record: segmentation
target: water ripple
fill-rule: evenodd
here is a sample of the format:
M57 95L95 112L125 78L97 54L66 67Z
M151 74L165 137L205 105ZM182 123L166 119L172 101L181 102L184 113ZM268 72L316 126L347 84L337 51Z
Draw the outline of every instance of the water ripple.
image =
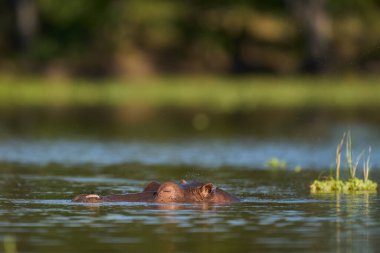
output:
M276 157L286 161L289 167L293 167L297 165L308 168L328 168L334 164L335 143L315 143L280 141L268 141L262 142L253 139L209 140L187 140L167 142L155 142L139 141L121 142L109 141L105 142L84 140L14 140L0 142L0 161L14 163L42 165L53 163L68 165L79 165L84 164L107 165L130 163L135 163L147 165L179 165L213 167L220 167L224 166L254 168L263 168L269 159ZM380 153L373 152L372 165L380 168ZM380 150L380 145L372 145L372 150Z

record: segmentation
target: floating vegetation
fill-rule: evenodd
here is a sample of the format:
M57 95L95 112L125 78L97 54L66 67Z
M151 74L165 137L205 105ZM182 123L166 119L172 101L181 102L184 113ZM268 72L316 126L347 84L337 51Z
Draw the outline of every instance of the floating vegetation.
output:
M298 173L302 171L302 167L299 165L298 165L294 167L294 172Z
M341 140L338 144L336 151L336 174L335 179L331 176L323 180L316 180L310 185L310 189L311 193L328 193L339 192L343 193L366 192L377 192L377 183L372 181L369 178L371 146L368 150L368 154L366 159L363 158L365 151L362 151L358 156L355 163L353 163L352 154L352 144L350 131L344 134ZM340 180L341 154L342 148L345 142L346 144L346 154L347 166L349 173L349 179L345 181ZM363 159L362 165L363 175L363 179L356 178L356 174L359 163Z
M3 237L4 247L4 252L7 253L17 253L16 245L16 241L14 237L12 236L7 235Z
M286 161L285 161L274 157L266 161L266 167L270 169L276 170L281 169L286 169L287 165Z

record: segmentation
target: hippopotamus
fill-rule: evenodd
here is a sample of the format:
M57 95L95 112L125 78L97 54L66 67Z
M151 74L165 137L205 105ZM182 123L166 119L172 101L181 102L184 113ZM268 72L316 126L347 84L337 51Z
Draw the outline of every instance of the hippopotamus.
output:
M144 188L143 192L137 193L117 195L101 196L94 194L82 194L74 197L73 202L88 202L92 203L105 202L147 202L170 203L174 202L185 203L199 203L203 202L210 203L224 203L239 202L240 200L236 197L226 192L210 183L204 183L195 181L189 182L181 179L180 183L170 182L160 183L155 181L148 183Z

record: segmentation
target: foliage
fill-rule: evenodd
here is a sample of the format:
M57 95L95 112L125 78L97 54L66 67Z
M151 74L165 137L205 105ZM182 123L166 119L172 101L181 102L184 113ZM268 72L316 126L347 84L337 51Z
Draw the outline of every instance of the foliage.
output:
M377 183L374 182L368 179L369 180L365 180L356 178L351 178L345 183L344 190L349 192L352 191L371 191L369 192L376 191L377 189Z
M178 1L166 0L162 1L142 0L116 1L92 0L68 0L63 6L59 1L39 0L30 1L1 1L0 6L0 65L6 70L27 70L46 74L85 75L93 76L108 75L144 75L154 73L187 73L191 72L224 73L260 72L293 73L306 70L310 61L315 61L314 70L318 70L318 65L327 67L321 71L362 69L373 71L379 69L378 59L380 52L378 45L380 40L379 17L380 4L372 0L330 0L320 1L318 8L306 3L311 1L245 1ZM308 59L314 50L320 53L312 59ZM296 9L301 9L304 16L298 17ZM313 24L321 25L318 29L313 29ZM327 46L317 44L322 39ZM316 15L307 15L311 10ZM313 20L316 16L323 20ZM30 4L25 9L25 2Z
M54 80L39 78L11 77L1 76L0 81L0 106L121 106L137 106L141 105L158 108L168 107L175 108L199 108L223 113L254 110L258 108L306 109L310 108L323 109L344 109L376 107L380 107L380 83L378 79L333 78L332 79L299 77L295 78L248 77L242 78L229 78L203 77L191 78L180 76L142 79L118 80L113 79L98 81L78 79L74 80Z
M310 185L310 189L311 193L330 193L337 192L342 193L365 192L377 192L377 183L372 181L368 178L369 176L369 164L370 154L371 148L369 148L368 155L367 159L363 161L363 179L357 178L355 174L357 166L362 156L363 152L359 155L357 161L355 165L352 164L352 148L351 135L349 131L343 135L343 136L337 147L336 156L336 178L330 177L324 180L316 180ZM340 164L341 156L340 158L341 151L344 141L346 142L346 156L348 168L350 174L350 178L346 181L340 180Z
M296 167L295 165L294 172L298 173L302 171L302 167L299 165L297 165Z
M332 179L334 178L330 178L325 180L319 181L321 180L316 180L312 183L310 187L310 191L313 193L321 193L321 192L325 193L338 192L342 192L344 188L344 182L340 180Z
M284 169L288 166L287 165L286 161L278 159L274 157L270 159L266 162L266 166L271 169L277 170L278 169Z
M13 236L7 235L3 237L4 248L4 252L7 253L17 253L16 242L15 238Z
M333 178L331 178L324 180L316 180L310 185L310 189L311 193L327 193L338 192L342 193L365 192L377 192L377 183L370 180L365 181L362 179L355 178L347 180L348 181L337 180Z

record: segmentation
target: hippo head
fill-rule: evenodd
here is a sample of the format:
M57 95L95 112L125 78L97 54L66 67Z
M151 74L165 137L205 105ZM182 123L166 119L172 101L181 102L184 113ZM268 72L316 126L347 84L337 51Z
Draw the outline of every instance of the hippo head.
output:
M161 184L157 191L155 195L155 201L157 202L161 202L165 203L170 202L184 202L185 200L185 193L184 189L179 186L178 184L171 182L168 182Z
M188 187L185 187L185 192L186 200L190 202L206 202L210 201L212 202L215 197L216 191L216 187L211 183L201 184L203 183L197 183L192 186L189 183Z
M156 192L161 185L160 183L156 181L151 181L153 182L150 182L144 187L143 192Z
M217 187L211 183L204 183L196 181L188 182L181 180L180 182L181 186L185 191L186 200L190 202L199 202L220 203L224 203L239 202L240 200L236 197L228 193Z
M216 187L211 183L207 183L205 184L197 182L192 183L188 184L183 184L181 181L181 186L173 182L166 182L161 185L158 189L155 195L155 202L161 202L165 203L170 202L209 202L207 201L213 202L216 192Z

